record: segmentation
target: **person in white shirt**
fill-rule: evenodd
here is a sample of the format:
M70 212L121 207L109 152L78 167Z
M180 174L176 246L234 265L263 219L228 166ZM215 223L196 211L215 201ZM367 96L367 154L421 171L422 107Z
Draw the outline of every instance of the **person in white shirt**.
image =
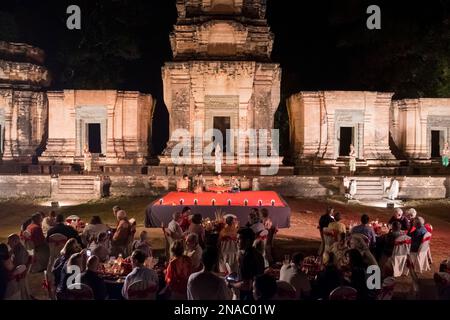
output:
M301 266L304 258L303 254L298 253L293 256L291 263L284 263L280 271L280 281L284 281L290 284L295 288L296 292L296 299L303 299L307 298L310 294L311 290L311 286L310 282L305 273L301 270Z
M126 277L122 290L122 294L125 299L128 299L128 289L130 285L138 281L143 281L147 283L149 287L151 286L155 286L157 291L159 280L157 273L154 270L144 267L144 263L147 257L142 251L136 250L131 256L131 258L133 269L131 273Z
M191 233L187 235L186 240L186 246L185 255L191 258L192 262L192 270L195 272L201 269L202 262L201 260L202 258L203 251L199 244L198 235L194 233Z
M191 274L188 280L187 289L187 296L188 300L232 300L232 294L229 288L228 288L224 279L218 276L213 273L217 264L218 258L218 249L213 247L209 247L203 252L202 259L204 267L202 271Z

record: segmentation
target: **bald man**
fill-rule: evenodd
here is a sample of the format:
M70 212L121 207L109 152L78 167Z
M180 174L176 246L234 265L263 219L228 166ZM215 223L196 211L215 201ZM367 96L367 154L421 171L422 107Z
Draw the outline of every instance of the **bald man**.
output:
M103 279L99 277L98 273L100 262L99 258L96 256L91 256L87 262L87 269L81 276L81 283L88 285L93 291L95 300L105 300L107 297L107 291L106 286Z

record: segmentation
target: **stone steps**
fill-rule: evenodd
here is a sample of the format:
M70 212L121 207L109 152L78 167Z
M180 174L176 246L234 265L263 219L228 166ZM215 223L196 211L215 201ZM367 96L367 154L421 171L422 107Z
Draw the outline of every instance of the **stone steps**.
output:
M355 179L357 184L357 190L354 199L359 200L381 200L384 196L383 183L380 177L352 177L352 179Z
M75 199L80 200L87 200L98 199L101 197L98 188L96 176L61 176L56 179L56 183L52 184L52 199L67 200L71 200Z

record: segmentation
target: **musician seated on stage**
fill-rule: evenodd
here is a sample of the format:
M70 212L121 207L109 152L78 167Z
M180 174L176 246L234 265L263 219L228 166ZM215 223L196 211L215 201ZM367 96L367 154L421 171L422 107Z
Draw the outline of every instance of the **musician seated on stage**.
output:
M199 173L194 177L193 188L194 193L202 193L206 185L206 181L202 174L203 173Z
M187 174L184 174L183 177L177 180L177 192L188 192L189 190L189 178Z
M224 187L226 183L225 184L225 180L222 177L220 173L217 173L216 177L213 180L213 186L220 187Z
M231 192L235 193L240 192L240 181L236 176L232 176L230 182Z

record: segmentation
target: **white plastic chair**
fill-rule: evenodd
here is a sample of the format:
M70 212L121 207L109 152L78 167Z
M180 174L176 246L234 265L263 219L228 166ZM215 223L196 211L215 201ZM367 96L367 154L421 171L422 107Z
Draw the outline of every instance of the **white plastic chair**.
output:
M351 287L347 286L341 286L336 288L331 292L329 296L329 300L357 300L357 294L358 294L357 290Z
M418 250L418 252L411 253L411 259L415 269L415 271L421 273L425 271L430 271L431 267L429 261L429 256L431 235L428 231L424 236L421 244Z
M406 235L401 235L395 239L395 243L393 253L387 263L390 263L393 270L393 277L399 277L403 275L408 275L409 271L407 264L408 256L410 252L411 244L411 238Z

